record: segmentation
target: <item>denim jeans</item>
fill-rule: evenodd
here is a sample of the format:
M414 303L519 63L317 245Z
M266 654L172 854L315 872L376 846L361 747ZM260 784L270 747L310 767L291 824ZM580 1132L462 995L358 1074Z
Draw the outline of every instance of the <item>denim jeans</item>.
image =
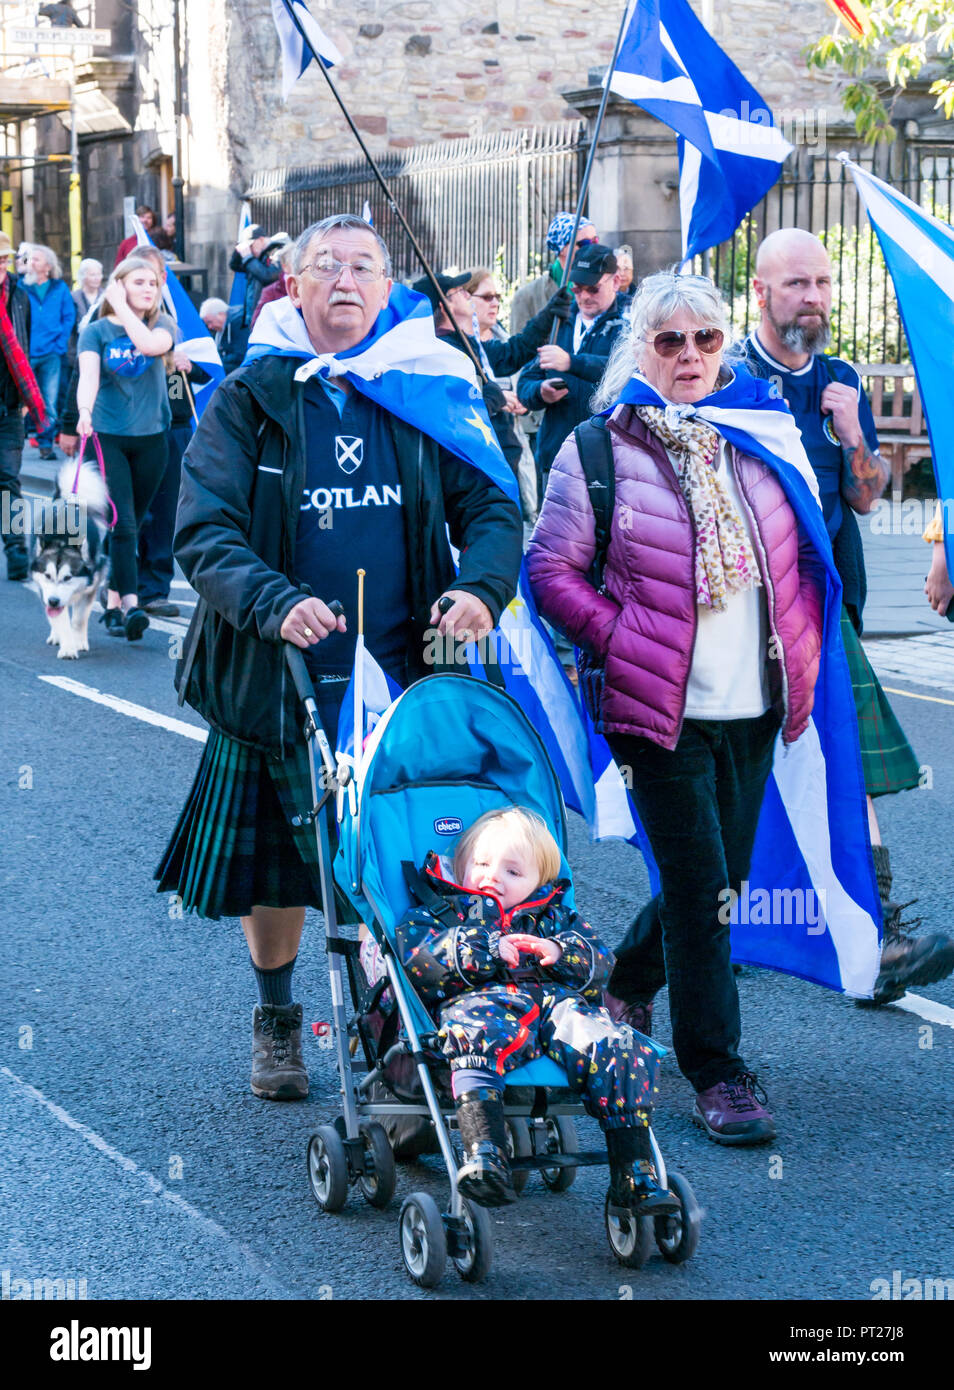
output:
M3 498L5 494L9 497L8 507L12 522L15 504L21 497L20 472L24 439L24 423L18 407L4 414L0 405L0 509L3 509ZM3 532L2 539L9 567L12 560L14 567L25 567L27 559L25 535L14 533L12 529Z
M730 925L720 920L720 893L729 886L737 891L748 872L765 786L772 766L779 719L771 709L758 718L721 721L686 720L675 750L666 750L646 739L612 734L607 737L618 765L632 769L632 795L659 870L662 889L644 908L617 949L617 962L609 986L611 993L628 1002L647 1001L668 981L674 1052L681 1071L697 1091L706 1090L743 1072L739 999L730 955Z
M47 419L46 427L36 435L41 449L50 449L56 436L58 422L57 409L61 371L63 358L58 354L49 354L30 361L46 409Z

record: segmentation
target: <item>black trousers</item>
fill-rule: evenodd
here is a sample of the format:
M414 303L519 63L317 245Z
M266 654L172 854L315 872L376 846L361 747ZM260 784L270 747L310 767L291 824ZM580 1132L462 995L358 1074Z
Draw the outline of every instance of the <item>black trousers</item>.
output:
M168 449L168 461L159 486L153 497L138 536L139 599L142 604L169 597L174 571L174 562L172 544L180 483L182 456L192 437L191 425L171 426L167 437Z
M705 1090L742 1072L740 1003L731 961L726 887L737 891L748 874L756 830L779 727L778 716L771 709L758 718L721 721L686 720L675 750L666 750L644 738L608 735L615 760L624 772L631 768L633 798L660 872L661 889L637 917L619 948L609 990L627 1002L648 1001L668 981L674 1051L681 1071L697 1091Z
M5 413L0 406L0 508L2 508L4 496L8 498L6 505L12 517L15 505L21 498L20 472L24 442L24 429L23 418L18 408ZM12 529L3 529L2 540L8 563L23 567L26 563L26 544L24 534L15 534Z
M165 471L168 455L166 433L144 436L99 435L104 458L107 486L116 510L118 519L109 539L109 549L111 569L109 587L121 595L138 593L137 549L138 531Z

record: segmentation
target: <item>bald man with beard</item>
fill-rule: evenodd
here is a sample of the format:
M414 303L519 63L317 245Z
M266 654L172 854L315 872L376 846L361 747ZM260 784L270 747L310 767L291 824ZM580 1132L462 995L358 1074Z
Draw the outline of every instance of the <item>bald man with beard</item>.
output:
M872 798L920 786L920 766L859 642L867 587L862 540L855 514L868 513L887 485L890 471L880 455L871 408L854 365L823 352L830 340L832 277L830 258L819 238L802 229L788 228L771 233L759 246L753 283L761 320L734 354L755 375L773 383L792 411L817 478L826 525L843 588L842 630L855 699L875 868L885 921L881 968L874 990L874 1003L885 1004L900 999L909 987L936 982L954 971L954 941L941 934L913 938L901 929L901 907L891 900L892 875L888 848L883 845Z

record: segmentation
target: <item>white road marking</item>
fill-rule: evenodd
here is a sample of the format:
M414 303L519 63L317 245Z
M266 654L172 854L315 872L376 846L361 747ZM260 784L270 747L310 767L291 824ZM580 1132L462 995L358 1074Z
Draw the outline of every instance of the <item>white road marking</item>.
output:
M252 1250L234 1239L227 1230L179 1195L171 1191L156 1177L123 1154L101 1136L48 1098L38 1089L18 1076L6 1066L1 1066L0 1073L8 1079L22 1096L38 1103L60 1123L77 1134L100 1153L128 1173L138 1178L151 1193L200 1225L206 1234L227 1245L232 1252L253 1268L258 1276L272 1292L283 1298L295 1297L276 1280L274 1275Z
M149 708L103 692L67 677L40 675L40 680L93 702L110 708L117 712L182 735L193 740L205 743L208 737L208 730L159 713Z
M943 1024L954 1028L954 1008L908 992L891 1006L915 1014L929 1022Z
M183 620L178 621L150 616L149 621L151 630L152 629L181 637L186 633L188 624Z

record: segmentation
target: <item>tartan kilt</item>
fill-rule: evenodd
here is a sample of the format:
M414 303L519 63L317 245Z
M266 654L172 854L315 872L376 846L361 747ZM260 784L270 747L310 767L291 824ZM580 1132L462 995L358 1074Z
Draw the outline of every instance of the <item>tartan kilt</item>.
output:
M190 792L156 872L157 891L178 893L184 910L212 919L249 915L253 904L274 907L322 907L315 825L293 827L291 817L312 808L308 747L301 741L290 756L278 762L218 731L211 730ZM359 919L355 909L336 884L335 895L339 921L352 924ZM333 800L328 804L331 855L338 845Z
M843 606L841 617L841 631L847 656L858 724L864 780L867 794L873 797L918 787L920 783L920 770L917 758L869 662L847 611Z

